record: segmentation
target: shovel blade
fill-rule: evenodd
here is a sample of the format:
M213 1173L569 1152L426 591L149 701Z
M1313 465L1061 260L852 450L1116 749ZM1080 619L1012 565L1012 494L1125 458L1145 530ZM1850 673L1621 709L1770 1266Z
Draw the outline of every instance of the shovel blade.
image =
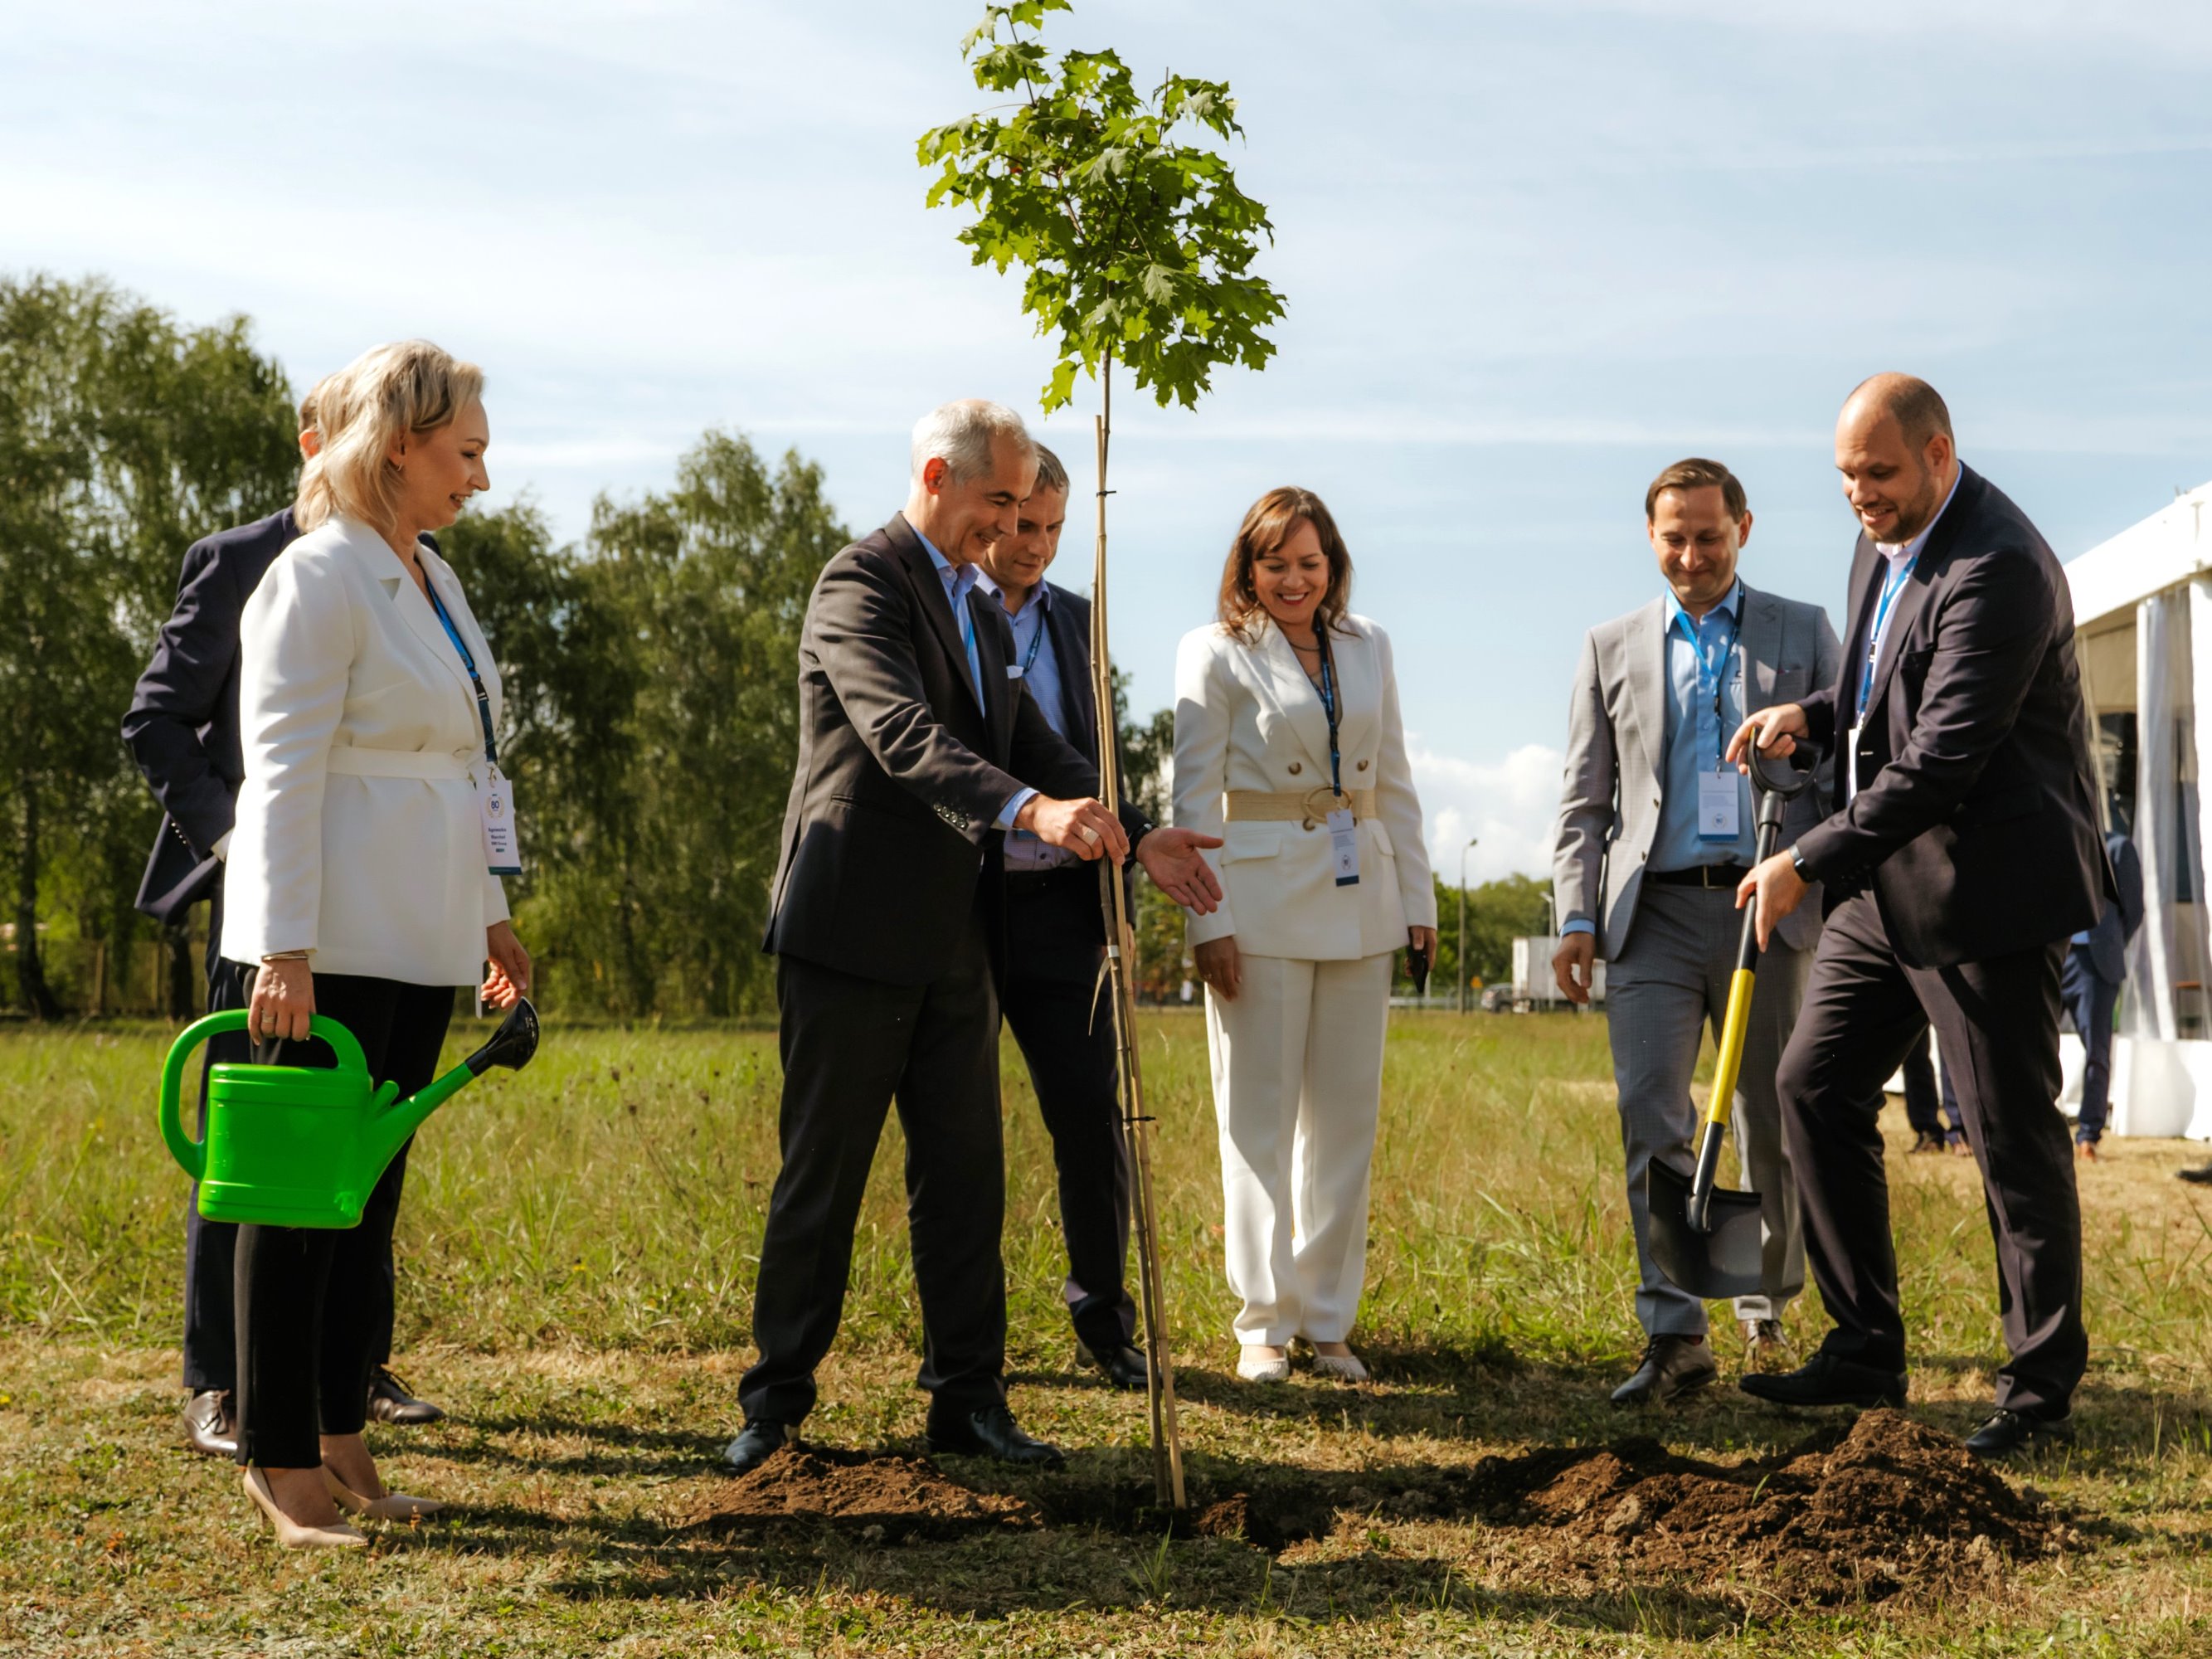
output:
M1717 1189L1711 1193L1708 1217L1711 1231L1700 1231L1688 1219L1691 1180L1655 1159L1646 1169L1650 1245L1654 1257L1667 1278L1684 1291L1705 1300L1720 1300L1758 1294L1762 1288L1763 1242L1760 1200L1758 1194Z

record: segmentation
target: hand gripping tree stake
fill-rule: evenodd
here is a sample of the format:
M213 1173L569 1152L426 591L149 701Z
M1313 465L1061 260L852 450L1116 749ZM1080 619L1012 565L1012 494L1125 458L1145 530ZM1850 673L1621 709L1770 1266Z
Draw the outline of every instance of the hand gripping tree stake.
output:
M1055 60L1036 37L1048 12L1071 10L1069 0L1019 0L991 6L961 48L978 88L1009 101L925 134L917 146L921 165L936 171L927 203L966 204L977 216L958 234L977 264L1025 268L1023 306L1041 334L1058 336L1055 363L1040 398L1045 414L1069 404L1079 369L1098 380L1102 403L1094 423L1098 484L1091 646L1103 800L1118 807L1122 787L1109 646L1107 502L1113 368L1117 357L1159 404L1193 407L1221 364L1261 369L1275 349L1260 331L1283 314L1282 297L1248 269L1271 227L1262 205L1241 193L1218 152L1171 142L1186 122L1224 142L1242 134L1226 84L1168 75L1149 96L1140 95L1115 52L1065 50ZM1156 1496L1178 1510L1186 1504L1151 1158L1151 1133L1135 1036L1134 944L1125 885L1102 860L1099 879L1108 942L1104 968L1117 1048L1122 1118L1136 1210Z

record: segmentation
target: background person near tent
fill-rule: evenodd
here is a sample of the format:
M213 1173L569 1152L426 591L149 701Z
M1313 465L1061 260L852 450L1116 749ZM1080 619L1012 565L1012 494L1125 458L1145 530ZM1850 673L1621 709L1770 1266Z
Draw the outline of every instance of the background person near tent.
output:
M2072 1393L2086 1366L2079 1209L2066 1127L2057 1109L2060 965L2068 936L2094 923L2112 882L2097 828L2094 780L2066 578L2047 545L2017 506L1958 459L1948 409L1925 381L1886 374L1858 386L1838 417L1834 459L1861 529L1850 574L1850 629L1839 678L1803 700L1758 712L1735 734L1732 758L1753 741L1779 755L1805 738L1838 750L1831 816L1745 878L1738 897L1756 902L1762 938L1822 883L1828 914L1798 1024L1783 1059L1779 1091L1804 1205L1808 1258L1833 1327L1807 1364L1790 1375L1744 1376L1743 1390L1787 1405L1903 1403L1906 1349L1878 1119L1883 1083L1931 1023L1958 1085L1966 1131L1981 1168L1996 1243L2008 1361L1999 1370L1995 1409L1966 1443L1979 1456L2000 1456L2066 1430Z
M1942 1153L1948 1150L1958 1155L1971 1156L1956 1097L1954 1080L1948 1067L1942 1068L1940 1078L1935 1058L1935 1041L1932 1025L1925 1030L1921 1039L1910 1048L1901 1066L1904 1107L1909 1126L1916 1133L1911 1152L1917 1154Z
M1613 1394L1617 1405L1657 1403L1710 1382L1717 1374L1705 1304L1667 1279L1650 1250L1645 1171L1655 1158L1689 1176L1699 1116L1689 1091L1704 1030L1720 1030L1741 939L1733 890L1755 856L1755 824L1748 784L1722 757L1744 713L1801 697L1834 675L1840 647L1821 608L1747 588L1736 570L1753 521L1741 482L1720 462L1690 458L1661 471L1646 490L1646 530L1667 592L1587 634L1575 676L1553 880L1564 934L1553 967L1564 995L1586 1004L1600 945L1608 965L1607 1013L1639 1274L1635 1311L1648 1340L1638 1368ZM1735 1303L1751 1364L1768 1360L1783 1347L1781 1316L1803 1285L1796 1198L1772 1079L1796 1011L1820 918L1811 910L1781 928L1759 963L1733 1121L1747 1181L1762 1200L1761 1291ZM1808 829L1819 815L1811 792L1788 805L1784 834Z
M1097 867L1026 831L1016 830L1006 839L1006 963L1000 1006L1028 1067L1053 1149L1067 1270L1064 1288L1080 1364L1096 1366L1118 1388L1146 1386L1146 1358L1133 1343L1137 1309L1124 1284L1130 1224L1130 1178L1118 1099L1115 1030L1097 997L1105 936ZM1020 680L1054 731L1096 766L1098 723L1091 678L1090 603L1045 577L1056 556L1068 502L1069 478L1057 455L1039 445L1037 482L1018 511L1016 532L989 545L980 559L979 590L996 599L1010 620L1015 656L1008 677Z
M489 487L481 371L420 340L375 349L322 385L317 398L321 447L304 469L295 515L303 534L273 562L240 620L240 720L246 766L228 866L222 954L250 968L249 1023L259 1060L279 1064L331 1064L326 1044L309 1038L312 1015L334 1018L359 1041L373 1079L411 1095L433 1079L458 984L482 981L485 1000L505 1008L529 988L530 962L512 931L500 876L490 869L479 799L490 777L503 699L496 666L453 572L418 537L452 522L468 497ZM239 1451L247 1489L287 1547L359 1547L366 1541L337 1510L411 1517L437 1505L386 1492L362 1438L381 1282L407 1152L401 1148L351 1230L240 1226L235 1255Z
M1245 514L1224 568L1217 622L1184 635L1177 652L1173 788L1176 823L1226 840L1218 856L1225 896L1212 915L1192 912L1186 930L1206 994L1207 1033L1224 1186L1226 1271L1240 1304L1234 1320L1243 1378L1267 1382L1287 1377L1293 1338L1311 1343L1316 1371L1357 1382L1369 1374L1348 1345L1363 1287L1369 1196L1394 953L1406 945L1434 957L1436 899L1402 731L1389 638L1375 623L1349 613L1352 557L1326 506L1310 491L1285 487L1266 494Z
M239 720L240 613L270 565L300 534L293 507L288 506L273 515L195 541L184 555L176 600L122 724L122 735L164 813L136 902L138 909L166 926L179 925L191 904L209 901L208 945L204 958L210 1012L246 1007L246 967L222 956L223 864L234 831L244 761ZM186 1202L182 1382L189 1394L182 1420L188 1446L227 1460L235 1455L235 1334L233 1290L236 1225L201 1218L195 1184ZM368 1400L371 1419L393 1424L426 1424L445 1415L439 1407L412 1396L390 1370L396 1274L388 1247L380 1281L380 1308L371 1316L379 1331ZM203 1133L206 1067L251 1059L252 1039L244 1032L225 1032L208 1041L203 1063ZM319 447L313 392L299 407L299 439L303 457L312 458Z
M2075 1136L2077 1157L2094 1162L2109 1114L2112 1045L2118 996L2126 975L2127 950L2142 923L2145 910L2141 859L2128 836L2116 829L2105 837L2106 852L2112 866L2117 895L2103 902L2096 924L2071 936L2062 975L2062 994L2073 1024L2084 1045L2085 1060Z

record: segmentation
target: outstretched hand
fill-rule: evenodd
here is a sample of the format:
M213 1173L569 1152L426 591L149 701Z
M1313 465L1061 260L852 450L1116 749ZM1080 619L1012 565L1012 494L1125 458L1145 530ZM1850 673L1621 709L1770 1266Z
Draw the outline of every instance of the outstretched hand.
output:
M1199 850L1223 846L1222 839L1183 828L1154 829L1141 840L1136 850L1137 859L1157 885L1177 903L1201 916L1217 909L1223 891L1214 872Z

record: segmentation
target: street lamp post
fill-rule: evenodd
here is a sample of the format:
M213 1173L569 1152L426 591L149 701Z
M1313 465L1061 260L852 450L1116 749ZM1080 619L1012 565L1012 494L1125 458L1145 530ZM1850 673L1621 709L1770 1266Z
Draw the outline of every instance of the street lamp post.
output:
M1462 1015L1468 1012L1469 976L1467 948L1468 894L1466 861L1468 851L1478 845L1478 838L1471 837L1462 849L1460 865L1458 927L1458 1012Z

